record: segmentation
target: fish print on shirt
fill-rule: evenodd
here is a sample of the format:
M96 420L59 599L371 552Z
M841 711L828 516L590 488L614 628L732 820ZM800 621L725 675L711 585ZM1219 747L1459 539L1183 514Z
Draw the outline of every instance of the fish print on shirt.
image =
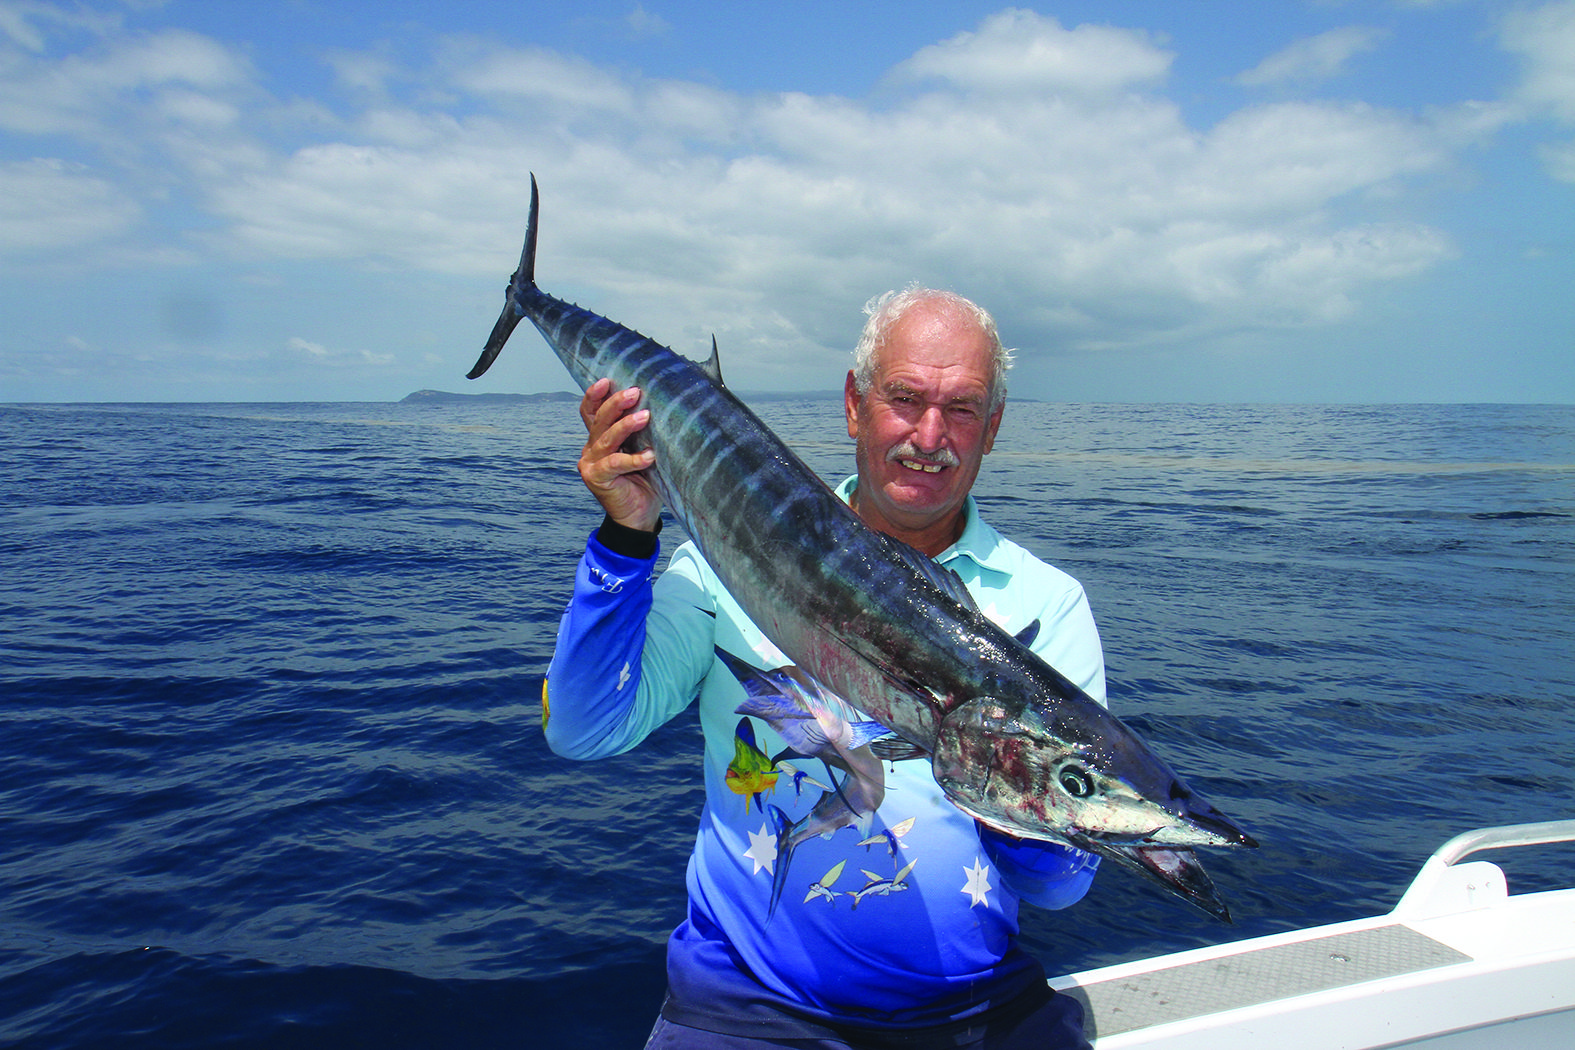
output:
M892 869L886 873L860 868L866 882L859 888L838 887L847 859L807 884L806 903L818 898L834 905L840 896L850 898L854 906L908 889L906 880L917 862L902 855L909 848L903 840L916 824L914 816L879 827L876 811L886 797L883 762L870 745L891 733L878 723L860 718L855 710L790 665L764 671L718 647L716 652L745 690L746 698L735 710L741 717L734 734L734 755L724 774L727 786L769 817L758 832L748 831L749 846L740 854L752 863L754 876L763 872L774 881L770 908L774 911L787 885L793 851L815 836L831 837L844 828L854 829L865 855L882 846ZM793 799L815 798L807 813L794 820L781 806L766 801L777 791L783 774L793 789Z
M726 769L725 780L727 787L735 793L746 797L746 810L751 800L755 807L763 812L762 796L773 790L779 775L776 765L757 746L753 724L746 717L738 723L734 739L734 757Z

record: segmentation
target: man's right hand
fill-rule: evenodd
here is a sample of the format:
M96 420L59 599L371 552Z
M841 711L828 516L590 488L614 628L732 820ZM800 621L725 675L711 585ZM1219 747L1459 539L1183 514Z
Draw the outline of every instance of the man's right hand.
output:
M627 528L654 532L660 519L661 499L645 471L655 463L655 450L648 449L637 453L624 452L625 443L649 423L649 410L633 411L640 398L640 389L632 387L613 393L611 379L601 378L587 389L580 405L580 414L589 434L578 463L579 472L585 484L612 520Z

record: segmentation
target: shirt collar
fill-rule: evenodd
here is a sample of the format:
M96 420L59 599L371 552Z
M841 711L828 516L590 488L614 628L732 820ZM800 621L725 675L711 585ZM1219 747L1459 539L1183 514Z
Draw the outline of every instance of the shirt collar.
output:
M988 558L996 549L1000 535L980 517L976 502L970 494L965 498L964 513L964 529L958 540L935 557L935 561L944 564L958 557L967 557L981 567L988 567ZM850 503L852 495L858 484L857 474L848 477L835 489L836 495L846 503Z

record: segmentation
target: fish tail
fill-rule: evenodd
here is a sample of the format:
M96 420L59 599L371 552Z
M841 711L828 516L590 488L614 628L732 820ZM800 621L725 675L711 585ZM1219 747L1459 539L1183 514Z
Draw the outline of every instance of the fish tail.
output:
M475 380L489 369L523 315L518 303L519 296L535 289L534 268L537 240L539 197L536 180L531 174L531 196L526 237L519 265L511 278L504 307L498 318L479 358L466 378Z
M767 915L767 922L773 916L787 883L787 874L796 845L793 839L794 824L779 807L772 804L769 808L776 835L776 846L777 850L772 889Z
M511 280L511 285L518 283L522 286L534 286L534 262L536 253L539 209L539 193L534 173L531 173L531 199L528 214L527 232L520 262L515 275Z

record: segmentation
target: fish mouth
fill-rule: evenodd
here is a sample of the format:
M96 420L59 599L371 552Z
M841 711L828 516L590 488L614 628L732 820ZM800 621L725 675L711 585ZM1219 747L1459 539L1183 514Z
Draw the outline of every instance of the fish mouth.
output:
M1227 924L1235 924L1229 909L1193 849L1151 845L1115 843L1071 834L1067 839L1080 848L1091 851L1160 884L1211 916Z
M1228 906L1192 848L1158 844L1150 840L1136 840L1126 837L1112 837L1070 829L1047 834L982 816L959 806L982 823L1008 835L1063 843L1106 858L1162 886L1212 917L1227 924L1235 925Z

